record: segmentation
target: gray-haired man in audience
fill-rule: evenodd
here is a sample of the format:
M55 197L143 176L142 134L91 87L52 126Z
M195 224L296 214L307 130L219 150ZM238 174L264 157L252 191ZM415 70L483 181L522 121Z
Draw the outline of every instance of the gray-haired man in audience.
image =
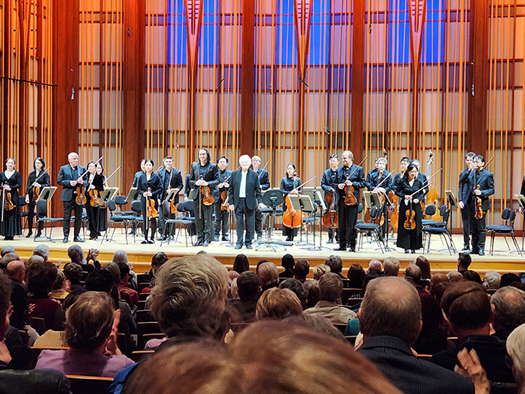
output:
M495 335L502 340L506 340L509 334L517 327L525 322L525 292L512 286L506 286L496 291L492 296L490 300L493 316L493 320L492 325L495 331Z

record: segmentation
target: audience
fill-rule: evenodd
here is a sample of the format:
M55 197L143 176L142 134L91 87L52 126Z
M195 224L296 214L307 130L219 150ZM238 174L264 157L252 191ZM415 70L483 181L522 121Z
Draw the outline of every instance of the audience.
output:
M447 274L447 275L449 282L456 282L461 281L464 279L462 273L457 271L452 271Z
M384 276L398 276L400 267L400 260L394 257L386 257L383 262Z
M256 272L259 278L262 291L264 291L267 289L278 286L278 270L274 263L268 262L262 262L258 267Z
M152 256L150 270L146 272L150 278L150 284L141 290L141 293L146 294L150 294L151 290L155 284L156 278L157 273L162 266L168 259L167 255L163 252L159 252Z
M25 329L29 322L28 315L28 298L27 289L25 285L26 269L25 265L21 260L16 260L10 262L7 266L7 274L10 280L12 288L11 297L12 313L10 317L10 324L14 327L21 330Z
M365 276L365 272L363 268L360 264L352 264L349 269L348 272L347 276L349 281L349 288L363 288L364 284Z
M336 324L341 325L346 324L350 320L356 318L357 315L352 310L341 305L341 296L343 287L343 283L339 276L333 273L327 273L321 277L318 283L319 289L319 301L314 307L306 309L304 312L305 315L319 315L324 317L329 320L332 324Z
M501 275L497 272L493 271L487 271L485 275L484 279L482 283L483 287L487 290L497 290L500 286Z
M294 267L294 278L298 280L302 283L304 283L309 273L309 264L307 260L305 259L296 259Z
M325 262L325 264L329 266L331 272L337 275L342 279L344 279L344 277L342 274L342 270L343 266L342 259L339 255L330 255Z
M421 272L421 279L430 281L431 279L431 269L430 264L428 260L425 256L419 256L415 259L414 264L420 268Z
M502 340L506 340L509 334L517 327L525 323L525 292L512 286L508 286L499 289L491 296L490 301L493 315L492 324L496 336Z
M472 259L470 254L468 253L459 253L457 263L457 270L460 274L468 270L471 263L472 263Z
M3 257L7 254L10 253L15 253L15 249L11 246L7 245L8 246L3 247L0 253L0 257L4 258Z
M420 268L417 265L413 264L409 264L406 269L405 272L405 279L417 287L421 286L422 273Z
M246 271L249 271L249 262L248 257L244 254L238 254L235 258L233 265L233 270L240 274L241 274Z
M234 308L231 312L232 322L241 323L254 321L257 301L261 293L261 288L258 276L255 272L249 271L244 271L237 279L237 291L239 298L238 300L231 300L230 305Z
M85 291L84 287L81 282L83 275L82 267L79 264L70 262L65 265L63 271L67 281L69 281L69 285L70 293L79 294Z
M120 297L124 300L129 304L132 309L137 305L138 301L138 292L135 290L129 287L130 275L130 269L129 265L125 262L121 262L123 261L117 263L119 269L120 275L120 280L117 287L119 292Z
M283 254L281 261L281 265L284 269L284 271L279 273L279 278L293 278L294 276L295 259L294 258L291 254L285 254L284 256Z
M314 280L318 280L325 274L329 272L331 272L331 270L329 266L325 264L318 264L314 269L314 274L313 276Z
M517 392L521 394L525 392L525 324L521 324L511 332L506 341L506 349L511 361L511 365L516 383L518 384L518 388Z
M500 282L500 287L504 287L515 284L516 282L520 282L520 280L519 276L513 273L505 273L501 275Z
M49 257L49 246L45 244L38 244L33 250L33 255L39 256L43 258L45 262L47 262Z
M310 308L315 306L319 300L319 289L318 280L313 279L315 280L309 280L305 282L304 281L303 288L305 292L306 301L306 305L304 309Z
M302 316L303 309L300 300L291 290L287 289L272 288L265 291L260 297L256 306L256 320L271 319L279 320L287 318L291 316Z
M482 281L480 275L476 272L471 270L467 270L462 273L464 280L468 281L472 281L478 283L478 284L482 284Z
M417 292L409 282L400 278L390 277L384 277L371 281L368 285L359 313L361 331L364 337L364 342L359 351L372 361L399 390L407 394L416 393L473 393L472 383L467 379L451 371L416 357L410 348L415 342L421 329L421 303Z
M68 296L69 292L69 288L66 279L65 275L62 270L57 270L57 276L52 288L50 295L51 298L56 299L62 301Z
M293 278L288 278L290 279L286 279L279 284L279 288L283 289L285 288L290 290L294 292L299 299L304 310L305 306L306 308L307 301L303 283L298 280Z

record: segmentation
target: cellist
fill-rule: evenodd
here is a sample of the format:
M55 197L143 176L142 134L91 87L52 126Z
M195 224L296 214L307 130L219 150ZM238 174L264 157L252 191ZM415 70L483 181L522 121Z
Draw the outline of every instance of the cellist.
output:
M390 172L386 170L387 162L387 158L382 156L376 159L375 165L375 169L368 172L366 182L366 186L368 190L381 196L385 203L384 202L381 208L382 214L384 216L388 215L387 208L387 193L391 186L393 180ZM384 237L389 228L386 220L381 228L380 237Z
M291 192L297 193L301 190L298 190L300 185L301 185L301 181L297 174L295 165L293 163L289 163L286 172L286 176L281 179L280 187L280 191L283 193L285 198ZM297 228L294 228L283 226L283 235L286 236L286 241L292 241L297 233ZM292 207L286 207L286 209L290 209Z
M329 162L330 168L324 171L321 181L321 186L325 193L332 193L335 200L335 206L337 211L337 197L338 193L336 192L337 188L337 171L339 164L339 160L337 154L331 154L329 157ZM328 243L334 243L334 234L338 240L337 231L334 230L336 229L328 228Z

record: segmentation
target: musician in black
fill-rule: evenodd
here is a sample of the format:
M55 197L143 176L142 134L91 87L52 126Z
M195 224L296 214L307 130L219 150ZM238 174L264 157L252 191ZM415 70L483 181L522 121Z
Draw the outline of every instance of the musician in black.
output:
M522 182L522 184L520 194L524 196L525 196L525 177L524 175Z
M167 198L171 190L177 190L174 203L178 204L178 195L183 186L181 172L173 167L173 159L170 155L164 158L163 163L164 167L157 172L160 179L161 187L160 202L161 204L159 212L159 222L160 226L161 240L164 240L172 234L167 234L166 223L165 224L166 219L173 216L170 212L170 202Z
M384 201L384 202L381 208L381 214L384 218L388 215L387 208L388 198L387 194L391 187L393 181L391 173L386 169L387 163L386 157L379 157L375 163L375 169L368 172L366 182L366 186L368 190L380 196L380 201ZM387 220L384 220L384 224L381 228L380 237L384 237L388 230L388 224Z
M333 197L335 202L335 206L336 210L338 205L337 198L338 194L336 190L337 190L337 171L339 164L339 160L336 153L329 156L329 162L330 168L324 171L321 181L321 187L325 193L329 192L333 193ZM334 234L337 240L338 239L337 230L328 227L328 243L334 243ZM328 210L331 207L327 207Z
M221 205L227 201L232 171L227 169L229 162L225 156L221 156L219 159L217 164L218 168L218 181L216 201L214 205L214 232L213 241L219 241L220 234L222 230L222 241L228 241L229 223L229 214L226 206L221 211Z
M2 201L3 219L0 223L0 235L4 236L6 240L13 240L15 235L20 235L22 231L18 209L18 193L22 183L22 179L20 173L15 168L16 161L12 158L8 158L6 161L6 170L0 173L0 185L2 189Z
M295 164L291 163L287 165L286 176L281 179L280 190L283 194L285 198L290 192L296 193L300 192L301 181L297 174ZM297 228L293 228L287 227L283 225L283 235L287 237L285 241L292 241L297 234ZM284 207L286 211L287 207Z
M465 160L466 168L460 172L459 178L458 197L458 204L461 210L461 216L463 227L464 246L462 251L470 251L470 224L471 220L470 216L473 211L471 206L473 202L472 191L469 182L469 177L470 173L473 169L473 158L477 155L472 152L468 152L465 156Z
M75 152L70 152L68 155L69 164L62 166L59 171L57 184L63 187L61 194L61 199L63 202L64 211L63 232L64 237L63 242L67 243L68 241L70 226L71 211L74 210L75 217L74 230L74 242L85 242L79 236L81 227L82 215L82 204L76 204L77 196L80 200L81 186L87 187L87 182L82 177L86 169L79 165L79 155Z
M366 182L364 178L364 172L362 167L353 163L353 153L350 151L344 151L342 155L342 166L338 169L337 178L339 197L339 215L338 219L339 223L339 248L335 250L343 251L348 247L351 252L355 252L357 234L355 227L357 219L359 200L359 192L360 188L366 187ZM354 188L353 194L357 202L353 205L349 205L345 204L345 186Z
M98 233L100 237L100 233L107 230L107 207L105 203L104 205L103 205L99 207L98 222ZM104 169L100 162L98 163L97 164L97 169L96 171L97 175L102 176L103 178L103 186L104 190L108 187L107 183L108 179L104 174Z
M420 203L428 192L428 188L418 175L418 167L414 164L410 162L402 178L397 185L396 193L399 197L399 208L398 233L396 245L401 248L407 253L415 253L415 250L423 248L422 241L422 217L423 215ZM407 215L408 211L413 211L413 220L415 223L415 229L405 228L405 222L408 226Z
M140 166L141 170L136 172L134 175L133 181L132 183L132 187L137 187L138 181L138 180L143 172L144 174L145 172L144 164L146 160L144 159L142 159L140 163ZM136 223L134 220L132 223L132 229L131 229L129 234L133 236L136 232Z
M160 179L156 173L154 173L154 164L153 160L146 159L144 163L145 172L138 177L137 184L137 189L139 193L142 205L143 219L143 231L145 238L141 243L144 244L153 244L155 240L155 235L157 227L158 210L159 208L158 200L161 193L162 192ZM149 209L148 204L153 204L152 208L157 212L152 214L151 214ZM148 240L148 232L151 234Z
M100 219L100 208L97 199L99 199L104 189L104 176L100 174L97 174L97 163L90 161L87 165L87 172L84 177L88 185L85 192L86 198L86 204L85 206L87 215L90 234L90 240L96 240L101 235L99 223Z
M474 170L469 175L470 190L472 190L473 196L473 200L471 215L472 254L485 255L486 223L486 214L490 206L490 202L489 197L495 193L493 174L485 168L485 161L483 156L477 155L473 161L473 166ZM481 198L482 217L479 219L476 218L476 200Z
M50 186L50 177L45 168L45 160L38 156L33 163L33 171L28 175L26 192L25 197L25 201L28 206L28 226L29 230L26 238L32 237L33 232L33 223L35 215L35 211L36 201L42 188ZM35 239L40 238L44 226L44 222L38 221L37 226L37 233Z
M263 168L260 168L262 161L259 156L252 156L252 168L257 175L259 179L259 183L262 191L267 191L270 187L269 174L267 170ZM263 216L261 211L258 207L255 212L255 230L257 235L257 239L262 239Z
M197 241L194 246L208 246L212 239L212 229L213 223L212 218L213 204L209 205L204 204L203 192L207 191L206 187L210 188L209 192L213 195L214 191L218 184L217 166L211 162L211 156L207 149L203 148L199 150L198 161L193 163L190 175L190 179L189 183L191 188L190 197L195 203L195 220L197 235Z
M401 158L400 162L399 173L393 175L393 179L389 189L389 190L386 191L392 191L396 192L398 184L400 183L408 166L411 162L411 159L405 156Z

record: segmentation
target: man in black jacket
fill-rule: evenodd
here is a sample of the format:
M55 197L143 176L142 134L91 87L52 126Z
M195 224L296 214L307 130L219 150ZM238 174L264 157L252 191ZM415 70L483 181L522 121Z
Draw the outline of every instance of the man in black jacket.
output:
M252 169L254 170L258 177L260 185L262 191L267 191L270 187L269 174L267 170L263 168L260 168L262 161L259 156L252 156ZM255 229L258 239L262 239L262 233L263 221L262 212L257 208L255 212Z
M464 244L463 251L470 251L470 226L472 210L472 205L473 201L472 196L472 190L470 190L469 181L469 175L473 167L473 160L476 154L472 152L468 152L465 156L466 169L462 170L459 176L458 199L459 200L458 204L461 210L461 217L463 226Z
M232 173L228 199L230 206L230 210L235 210L237 233L237 238L236 249L241 249L244 243L247 249L251 249L255 230L255 211L260 203L261 199L261 190L257 174L250 168L251 160L248 155L242 155L239 159L240 168ZM246 236L243 235L246 230Z
M79 236L81 227L82 213L82 205L76 204L75 200L76 196L75 191L77 191L82 184L87 187L88 181L82 178L85 171L85 168L79 165L79 155L75 152L70 152L68 155L69 164L62 166L59 171L58 178L58 184L63 187L61 194L61 199L63 202L64 211L63 218L63 233L64 237L63 242L67 244L69 235L71 211L74 210L75 215L74 230L74 242L84 242Z
M360 327L364 337L364 342L359 351L374 363L399 390L407 394L474 393L473 385L468 379L444 368L416 357L411 348L418 337L422 327L421 301L416 289L406 280L396 277L375 278L368 284L365 295L358 314L360 322Z
M471 222L472 244L472 253L475 254L484 255L485 242L486 236L486 214L490 206L489 196L494 195L494 183L493 174L484 168L485 162L483 156L477 155L473 161L474 170L469 175L469 191L473 191L473 199L474 201L471 207ZM481 219L476 218L476 199L481 199L482 215Z

